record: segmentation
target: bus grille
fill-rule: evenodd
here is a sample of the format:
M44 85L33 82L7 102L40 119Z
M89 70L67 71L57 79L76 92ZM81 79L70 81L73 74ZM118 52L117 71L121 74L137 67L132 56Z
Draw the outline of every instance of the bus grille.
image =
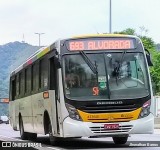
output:
M88 113L105 113L110 112L108 113L115 112L128 112L136 110L138 107L138 105L137 107L134 103L133 105L128 105L114 106L97 106L99 107L95 106L90 106L92 105L88 106L82 107L79 109L81 110Z
M107 133L117 133L128 132L132 129L133 125L123 125L119 126L119 129L105 129L104 126L98 127L90 127L91 131L96 134L102 133L106 134Z

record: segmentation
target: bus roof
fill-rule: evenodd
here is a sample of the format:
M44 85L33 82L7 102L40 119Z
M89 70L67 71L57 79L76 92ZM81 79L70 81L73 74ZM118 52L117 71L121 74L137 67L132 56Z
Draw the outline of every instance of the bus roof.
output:
M11 72L11 76L16 73L18 72L22 69L30 64L31 64L38 59L50 51L50 46L48 47L43 47L38 50L28 58L26 60L23 64L19 66L14 70Z
M78 35L71 37L71 39L74 38L72 39L81 38L86 38L99 37L131 37L135 38L137 37L133 35L119 34L89 34L85 35L80 35L76 36Z

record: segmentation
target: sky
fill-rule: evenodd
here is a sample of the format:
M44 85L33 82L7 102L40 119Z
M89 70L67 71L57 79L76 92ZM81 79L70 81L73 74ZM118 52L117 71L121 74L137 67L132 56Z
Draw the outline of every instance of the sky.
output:
M16 41L24 41L27 43L34 45L39 45L39 37L36 33L45 33L40 35L40 45L46 46L52 44L56 40L60 38L64 38L82 34L109 33L109 0L0 0L0 45ZM131 28L135 29L138 34L145 35L151 37L156 43L160 43L160 0L112 0L112 32L126 30L124 29Z

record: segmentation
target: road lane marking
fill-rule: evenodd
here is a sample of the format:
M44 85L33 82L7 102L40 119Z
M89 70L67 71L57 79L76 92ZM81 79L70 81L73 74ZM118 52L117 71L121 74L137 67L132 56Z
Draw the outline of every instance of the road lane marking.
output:
M59 148L48 147L47 148L55 150L63 150Z

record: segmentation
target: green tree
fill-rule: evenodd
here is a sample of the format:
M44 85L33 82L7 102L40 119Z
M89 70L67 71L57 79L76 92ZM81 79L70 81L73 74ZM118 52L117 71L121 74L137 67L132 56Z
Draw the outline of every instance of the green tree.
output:
M153 60L154 66L150 68L150 71L152 79L154 83L155 89L156 94L159 95L160 95L160 53L159 52L155 52L153 56Z
M155 43L152 39L152 38L145 36L140 36L139 34L140 39L141 39L143 44L145 48L149 50L151 52L156 52L155 49Z
M136 34L135 30L131 28L128 28L124 30L119 32L113 32L116 34L123 34L132 35L136 35Z

